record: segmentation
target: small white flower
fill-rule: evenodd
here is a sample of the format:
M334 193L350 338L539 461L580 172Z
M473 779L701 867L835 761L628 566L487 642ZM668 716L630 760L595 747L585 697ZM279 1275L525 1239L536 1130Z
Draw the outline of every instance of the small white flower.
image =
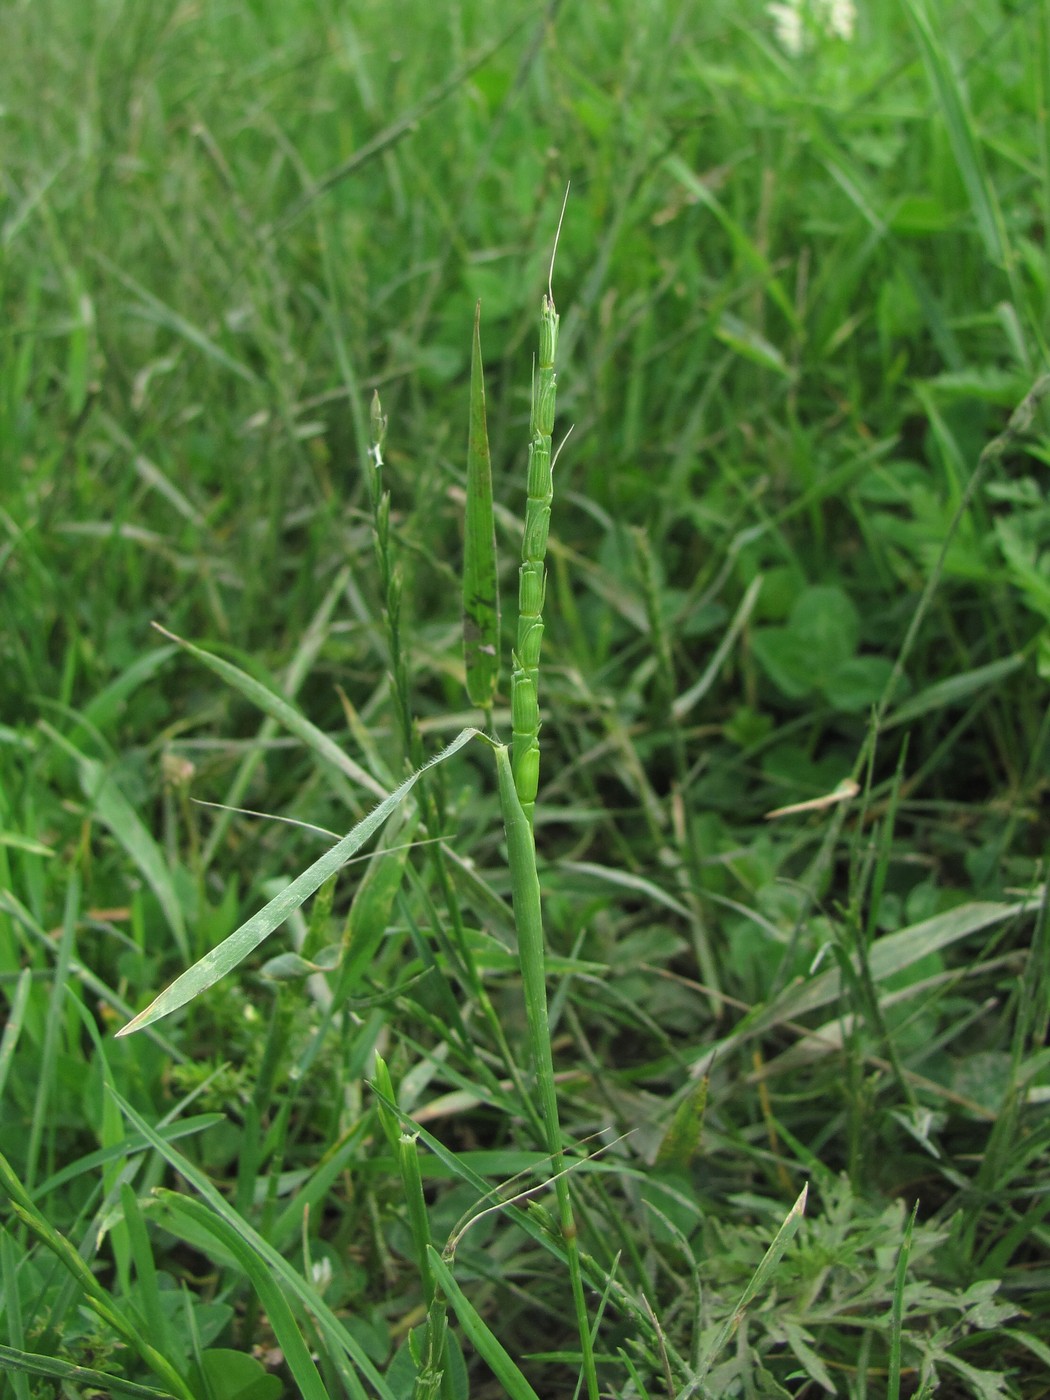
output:
M856 7L852 0L825 0L826 20L826 33L850 42L853 36L856 20Z
M777 39L786 50L793 55L801 55L804 45L801 8L798 0L793 3L771 3L767 5L767 10L774 23Z
M767 12L773 22L777 39L785 50L794 56L799 55L821 37L834 37L850 41L855 31L856 11L854 0L780 0L780 3L767 3Z

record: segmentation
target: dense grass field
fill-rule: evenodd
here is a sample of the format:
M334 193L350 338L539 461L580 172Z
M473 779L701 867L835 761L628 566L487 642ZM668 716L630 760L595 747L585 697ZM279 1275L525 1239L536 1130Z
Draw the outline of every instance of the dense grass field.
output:
M7 0L0 33L0 287L0 1397L169 1395L191 1400L645 1397L1034 1397L1050 1394L1050 940L1045 882L1050 830L1050 0L860 0L852 33L834 33L816 2L796 35L758 0L344 4L331 0ZM189 976L128 1035L116 1034L189 968Z

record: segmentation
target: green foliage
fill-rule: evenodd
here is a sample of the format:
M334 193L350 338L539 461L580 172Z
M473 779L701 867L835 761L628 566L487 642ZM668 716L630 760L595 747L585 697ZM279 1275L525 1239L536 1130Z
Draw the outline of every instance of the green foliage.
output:
M442 1396L572 1393L584 1367L571 1269L594 1333L594 1380L609 1395L1033 1395L1050 1367L1047 1229L1050 937L1046 898L1050 546L1046 105L1050 22L1047 0L861 7L852 41L824 33L811 6L808 44L788 49L764 4L514 5L75 5L6 6L3 54L5 203L0 230L0 1025L0 1400L71 1394ZM470 724L463 686L494 736L532 754L543 723L533 838L500 793L489 746L456 740L450 762L416 771ZM563 191L572 182L558 253L557 422L573 436L552 469L553 352L529 369ZM531 538L521 635L497 621L527 520ZM542 704L513 706L499 650L538 672L542 629ZM482 299L487 364L471 352L471 313ZM575 1235L550 1182L560 1157ZM461 651L463 581L477 636Z
M784 696L794 701L819 693L833 708L846 713L862 712L878 702L889 680L893 664L885 657L856 655L860 639L860 616L849 595L841 587L827 585L807 587L795 597L785 626L756 628L750 640L757 660Z

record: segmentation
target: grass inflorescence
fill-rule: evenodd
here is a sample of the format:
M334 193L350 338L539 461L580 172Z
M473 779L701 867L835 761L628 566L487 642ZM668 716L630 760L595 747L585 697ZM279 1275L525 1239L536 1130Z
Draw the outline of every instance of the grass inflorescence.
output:
M541 311L539 352L533 383L527 468L526 501L519 583L517 643L511 685L514 778L517 795L530 822L539 784L539 662L544 628L543 609L546 587L545 562L553 496L552 436L554 424L557 380L555 370L559 317L551 297L546 296Z

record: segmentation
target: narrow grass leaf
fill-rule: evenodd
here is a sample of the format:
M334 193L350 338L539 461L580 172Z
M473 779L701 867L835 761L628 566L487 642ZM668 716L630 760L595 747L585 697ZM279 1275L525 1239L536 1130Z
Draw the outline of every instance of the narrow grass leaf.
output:
M931 712L969 701L972 696L996 685L1025 665L1025 658L1017 653L983 666L951 676L926 688L903 703L882 723L881 728L886 730L911 721Z
M245 1220L190 1160L179 1153L116 1091L110 1091L130 1123L188 1183L217 1217L221 1218L267 1267L271 1275L311 1313L327 1343L332 1360L338 1364L342 1356L347 1357L366 1379L380 1400L397 1400L359 1343L317 1294L278 1251ZM365 1400L365 1390L357 1375L343 1373L352 1400Z
M25 1180L30 1186L35 1179L40 1150L47 1133L50 1140L49 1160L54 1158L55 1113L54 1107L59 1085L58 1067L61 1057L61 1046L66 1023L67 995L76 1001L76 991L70 988L71 957L80 910L80 875L74 872L69 879L66 890L62 924L49 996L49 1005L40 1057L37 1065L36 1084L32 1115L25 1150Z
M764 580L764 575L758 575L751 581L731 622L704 672L694 684L674 701L672 712L674 719L680 720L707 694L719 674L737 639L746 626L757 602Z
M539 1400L538 1396L505 1349L459 1287L450 1269L436 1249L430 1246L428 1252L431 1269L439 1285L455 1312L463 1331L503 1388L503 1393L513 1400Z
M343 594L350 576L350 570L344 567L335 577L298 643L294 654L281 679L282 697L294 714L299 714L291 704L313 666L329 633L332 615ZM256 743L243 758L224 796L224 808L239 807L264 756L265 746L276 733L279 721L276 716L268 713L257 731ZM223 842L233 818L233 812L221 811L205 843L201 864L207 869ZM357 775L348 773L348 777L358 781ZM342 760L347 756L337 750ZM374 769L381 777L383 770Z
M181 904L169 871L168 862L147 828L118 786L114 778L101 763L84 755L48 725L42 724L42 728L75 761L80 785L93 815L107 828L140 872L157 900L182 958L189 957L189 946Z
M445 851L446 862L461 901L476 912L484 921L484 927L508 949L514 946L515 925L512 913L505 901L477 871L472 863L448 846Z
M428 1309L432 1309L435 1299L435 1285L429 1262L428 1250L433 1243L419 1160L419 1149L415 1135L402 1133L397 1142L396 1158L399 1166L402 1185L402 1197L417 1258L417 1265L423 1292Z
M876 941L869 957L872 980L884 981L929 955L1004 921L1036 909L1037 899L1014 904L975 903L965 904L896 932ZM800 989L789 1014L796 1015L822 1005L840 995L839 972L826 972Z
M927 76L944 118L949 141L987 256L1000 267L1005 267L1008 257L1002 215L995 192L986 173L970 117L962 99L959 81L952 69L949 59L931 24L921 0L905 0L905 6L917 35Z
M764 287L794 330L801 329L798 314L792 300L774 273L768 259L695 172L678 155L670 155L663 161L664 167L680 184L713 214L730 239L738 258L762 278Z
M744 358L789 379L794 377L793 372L781 353L767 338L736 315L724 310L719 317L715 333L719 340Z
M338 980L334 992L335 1005L340 1006L345 998L352 997L364 973L371 965L380 943L390 926L394 903L403 882L409 851L415 828L414 823L399 833L402 838L394 848L377 852L371 859L353 899L347 921Z
M14 995L10 1000L6 1021L0 1043L0 1100L2 1100L5 1085L24 1020L32 978L31 970L26 966L19 975L16 983Z
M134 1262L137 1286L135 1295L145 1319L149 1335L170 1354L174 1354L176 1348L169 1330L169 1322L162 1306L153 1249L139 1202L129 1182L124 1180L120 1186L121 1207L127 1232L131 1256ZM120 1119L121 1125L127 1129L111 1094L106 1094L105 1103Z
M667 908L687 921L693 917L687 906L652 881L642 876L589 862L564 861L560 863L560 869L575 872L618 887L642 894L654 903Z
M49 1250L69 1274L73 1284L78 1286L86 1305L123 1339L152 1371L170 1387L170 1393L182 1400L196 1400L176 1368L142 1335L141 1326L112 1297L68 1239L57 1231L37 1208L5 1157L0 1153L0 1190L7 1195L13 1211L45 1248Z
M236 966L344 865L400 805L424 772L454 755L480 731L468 728L461 731L452 743L417 770L330 850L293 881L261 910L173 982L146 1008L116 1033L119 1037L142 1029L182 1006L212 986Z
M871 978L878 983L929 955L996 924L1035 910L1039 906L1037 895L1031 899L1011 904L979 902L964 905L876 940L871 950L869 960ZM789 987L769 1005L760 1009L737 1028L720 1047L720 1053L730 1044L750 1037L778 1024L795 1019L835 1000L842 994L841 973L837 969L822 973L809 981ZM710 1059L711 1050L709 1046L704 1053L704 1060Z
M206 333L153 294L102 253L95 250L93 255L104 268L141 302L140 314L154 324L168 329L198 350L207 358L249 384L258 384L258 378L248 367L225 351Z
M302 1400L329 1400L328 1393L304 1340L299 1326L283 1293L269 1267L235 1230L201 1202L191 1197L165 1190L156 1194L163 1206L165 1227L178 1233L179 1222L186 1220L206 1236L214 1238L225 1255L232 1257L256 1293L265 1311L267 1321L282 1352Z
M13 1349L24 1353L24 1329L21 1294L18 1275L21 1264L25 1259L24 1247L17 1246L11 1235L4 1229L0 1229L0 1276L3 1288L3 1314L6 1333ZM15 1400L31 1400L28 1383L24 1373L17 1371L10 1385ZM0 1352L0 1369L5 1369L3 1356Z
M362 1152L362 1139L372 1130L369 1118L361 1118L346 1134L343 1138L328 1149L317 1166L298 1187L267 1232L269 1242L278 1250L283 1249L291 1238L301 1229L303 1219L311 1212L322 1208L339 1177Z
M133 459L136 472L144 484L159 494L188 522L197 529L203 532L205 524L202 514L174 483L159 467L143 454L136 454ZM122 446L127 444L127 438L117 428L117 433L122 441Z
M887 1400L899 1400L900 1390L904 1303L904 1299L913 1230L918 1210L917 1200L906 1225L895 1269L891 1314L890 1350L886 1394Z
M290 204L267 233L271 237L281 234L297 221L309 206L328 190L353 174L408 134L415 131L432 110L465 84L467 78L486 63L514 38L530 17L530 11L526 11L501 34L481 47L388 125L341 163L321 176Z
M741 1295L735 1307L709 1346L690 1382L679 1394L679 1400L687 1400L700 1389L703 1379L717 1356L739 1327L749 1306L756 1296L770 1284L780 1259L800 1225L804 1214L808 1190L808 1184L802 1191L786 1217L784 1222Z
M1029 1332L1011 1328L1002 1329L1002 1336L1010 1338L1030 1351L1047 1369L1047 1374L1050 1374L1050 1348L1045 1341L1041 1340Z
M46 859L51 858L55 855L55 851L51 848L34 839L18 833L2 832L0 836L0 846L26 854L41 857Z
M427 1158L427 1175L466 1183L475 1192L479 1201L492 1199L492 1182L477 1171L474 1164L479 1154L454 1152L409 1116L373 1082L370 1087L375 1095L409 1132L413 1132L428 1148L436 1167ZM512 1198L487 1208L505 1213L525 1236L564 1267L568 1261L568 1252L563 1234L551 1223L541 1225L539 1213L533 1208L526 1209ZM589 1283L598 1293L611 1289L618 1307L637 1321L653 1346L659 1337L650 1315L641 1307L631 1291L612 1278L603 1264L588 1256L584 1256ZM521 1174L536 1178L545 1174L551 1158L530 1153L510 1155L505 1163L482 1153L483 1160L493 1175L503 1179ZM611 1169L621 1176L626 1169L621 1162ZM473 1221L466 1224L455 1238L458 1243ZM497 1104L501 1111L513 1111L513 1104ZM488 1211L480 1211L472 1219L477 1219ZM592 1162L588 1166L591 1171L598 1165ZM457 1082L455 1070L449 1074ZM689 1202L678 1202L688 1208Z
M56 950L53 939L9 890L0 887L0 910L18 924L46 953L49 959L55 958ZM133 1013L132 1008L99 977L74 957L70 958L70 968L77 981L91 992L101 1006L111 1007L118 1015L130 1019ZM152 1031L151 1035L169 1058L175 1063L185 1063L189 1055L161 1032Z
M61 1384L85 1388L106 1395L140 1397L144 1400L170 1400L171 1392L127 1381L108 1373L0 1344L0 1370L44 1377Z
M289 701L229 662L173 634L159 624L153 623L155 629L195 657L262 711L277 721L318 755L355 783L382 799L386 792L376 779L340 749L332 739L303 716Z
M480 343L480 300L475 309L471 370L463 588L464 642L467 691L472 704L486 711L491 710L498 682L500 659L500 618L491 465L487 428L484 377Z

